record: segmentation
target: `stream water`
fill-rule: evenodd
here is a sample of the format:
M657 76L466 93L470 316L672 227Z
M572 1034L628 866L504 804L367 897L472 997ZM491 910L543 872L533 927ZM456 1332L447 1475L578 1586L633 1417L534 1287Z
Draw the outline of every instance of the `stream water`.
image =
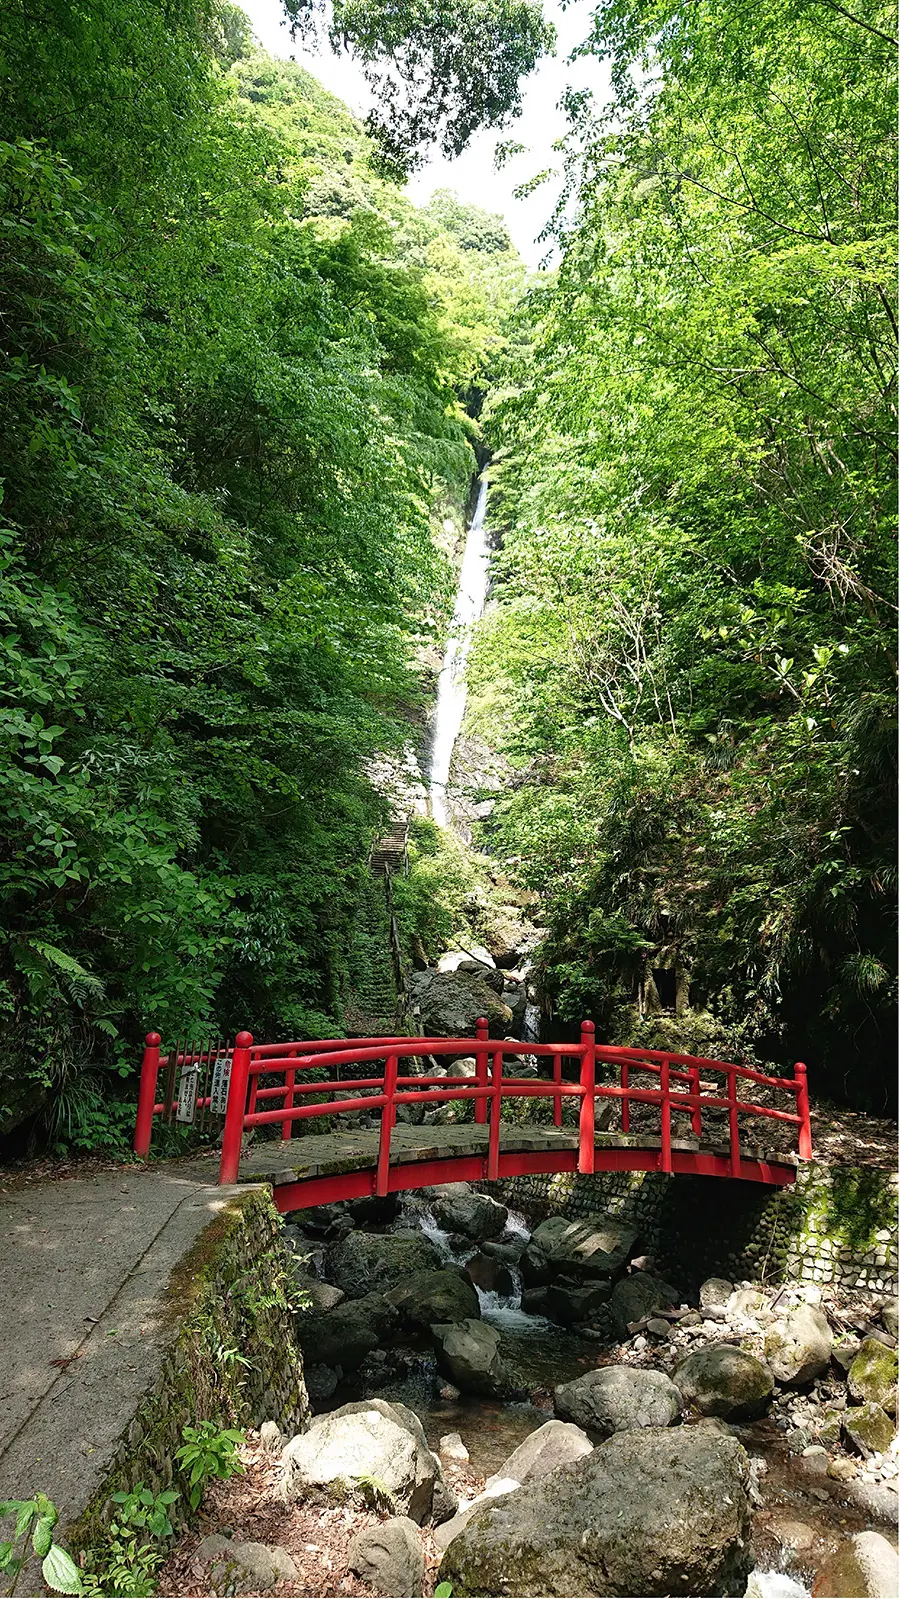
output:
M513 1265L511 1290L507 1295L476 1288L482 1317L501 1331L503 1358L528 1397L514 1402L460 1395L443 1379L431 1354L411 1350L377 1390L379 1397L406 1403L420 1415L431 1447L437 1450L441 1436L458 1431L468 1449L471 1469L482 1478L494 1474L525 1437L553 1416L553 1387L622 1355L522 1309L520 1276ZM747 1592L755 1599L808 1599L817 1573L840 1539L873 1525L872 1516L831 1494L804 1469L806 1463L791 1453L771 1418L737 1429L749 1455L759 1463L759 1498L754 1517L754 1542L758 1563ZM447 1262L462 1265L478 1249L441 1229L424 1195L409 1194L390 1230L420 1228ZM500 1243L525 1243L529 1230L523 1218L511 1211ZM350 1390L336 1392L328 1407L363 1395ZM798 1529L805 1541L797 1548Z
M461 728L466 706L465 667L471 644L472 629L484 610L488 578L488 555L485 522L487 502L487 482L481 478L476 505L467 533L450 637L447 642L437 692L429 785L432 818L441 826L448 826L447 789L454 746Z

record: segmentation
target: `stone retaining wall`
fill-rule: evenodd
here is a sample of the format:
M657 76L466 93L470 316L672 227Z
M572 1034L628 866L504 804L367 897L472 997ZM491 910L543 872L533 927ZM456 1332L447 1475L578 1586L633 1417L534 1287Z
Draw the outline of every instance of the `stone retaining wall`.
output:
M573 1217L599 1211L622 1218L638 1228L645 1248L683 1282L697 1284L712 1273L767 1282L798 1281L883 1292L896 1291L898 1262L897 1173L876 1168L835 1167L812 1162L801 1166L796 1184L784 1190L746 1182L635 1172L520 1177L482 1186L532 1217L561 1211Z
M268 1188L258 1187L233 1196L173 1271L166 1296L164 1348L157 1379L144 1397L124 1433L108 1474L77 1523L66 1529L66 1542L88 1570L102 1568L106 1535L112 1513L111 1494L142 1482L156 1493L173 1485L183 1492L169 1513L176 1527L185 1523L188 1512L186 1484L179 1480L173 1459L186 1424L213 1420L220 1428L254 1426L271 1417L287 1431L299 1431L309 1413L301 1355L293 1340L292 1315L285 1290L285 1255L281 1222Z

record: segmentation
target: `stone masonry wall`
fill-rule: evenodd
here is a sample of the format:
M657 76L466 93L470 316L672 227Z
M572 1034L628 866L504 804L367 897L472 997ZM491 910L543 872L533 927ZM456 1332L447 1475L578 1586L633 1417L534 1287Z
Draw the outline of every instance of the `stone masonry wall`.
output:
M796 1184L784 1190L743 1182L639 1172L524 1176L484 1186L518 1209L533 1216L562 1212L573 1217L598 1212L621 1218L639 1229L644 1248L684 1282L697 1284L712 1273L773 1283L797 1281L839 1285L880 1292L896 1291L898 1261L897 1174L876 1168L837 1167L811 1162L800 1167Z
M235 1195L199 1237L174 1270L167 1293L165 1349L157 1382L146 1394L123 1434L109 1473L78 1522L66 1530L68 1547L84 1556L86 1570L102 1566L105 1537L112 1512L111 1495L142 1482L156 1493L173 1485L182 1489L182 1497L169 1512L176 1527L187 1519L187 1485L179 1480L174 1462L184 1426L200 1420L215 1422L221 1428L254 1426L271 1417L287 1431L300 1430L309 1413L301 1355L293 1340L292 1315L285 1290L285 1254L280 1220L269 1190L259 1187Z

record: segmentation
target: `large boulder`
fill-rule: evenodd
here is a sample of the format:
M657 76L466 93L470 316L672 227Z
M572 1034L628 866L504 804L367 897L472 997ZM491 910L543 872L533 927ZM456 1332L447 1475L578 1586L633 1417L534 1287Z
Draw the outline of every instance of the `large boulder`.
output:
M434 1323L454 1322L480 1318L479 1302L476 1290L463 1272L454 1267L434 1271L418 1273L389 1291L387 1298L396 1309L402 1322L414 1331L425 1332Z
M292 1439L283 1452L283 1491L288 1502L297 1499L323 1500L340 1503L355 1494L368 1495L376 1484L379 1495L389 1501L393 1511L420 1524L431 1515L436 1485L443 1479L440 1463L429 1447L419 1418L406 1406L375 1399L345 1405L311 1421L308 1431Z
M295 1332L306 1362L311 1366L340 1367L345 1371L355 1370L367 1354L379 1346L384 1338L393 1332L399 1321L398 1311L382 1294L372 1293L360 1299L350 1300L345 1299L327 1314L314 1315L300 1314L294 1318Z
M815 1599L895 1599L900 1589L897 1551L887 1539L877 1532L869 1531L856 1534L843 1542L820 1570L813 1591Z
M438 972L429 970L410 974L408 981L411 997L418 1003L425 1035L452 1038L468 1038L474 1036L477 1020L482 1017L487 1019L491 1038L504 1038L512 1020L512 1010L495 992L479 971Z
M417 1525L408 1517L394 1517L383 1523L363 1528L351 1541L348 1552L348 1568L379 1594L404 1599L423 1594L425 1567L424 1551Z
M440 1580L450 1582L455 1595L586 1596L743 1595L751 1563L749 1484L749 1461L737 1441L702 1428L621 1432L572 1465L563 1467L480 1509L446 1550L440 1568Z
M891 1415L897 1415L898 1352L870 1336L864 1340L849 1369L848 1384L851 1396L859 1403L875 1403Z
M353 1231L328 1249L326 1276L352 1298L359 1298L376 1288L381 1293L417 1273L436 1269L442 1264L439 1252L433 1243L418 1231L377 1234Z
M508 1385L507 1379L500 1353L500 1334L494 1327L480 1320L467 1318L457 1323L432 1326L432 1332L435 1342L438 1364L462 1392L491 1395L503 1394Z
M686 1403L693 1406L704 1415L737 1420L753 1419L763 1414L772 1399L774 1388L772 1374L765 1365L750 1354L730 1344L723 1343L706 1346L691 1353L676 1369L673 1378Z
M508 1208L487 1195L481 1194L465 1183L441 1185L429 1191L431 1206L440 1226L452 1233L463 1234L477 1242L498 1237L504 1230L508 1216Z
M637 1245L638 1235L634 1229L605 1215L592 1215L577 1221L558 1215L548 1218L536 1228L521 1261L523 1280L530 1286L541 1285L561 1276L578 1279L614 1279L621 1275Z
M630 1324L640 1321L657 1311L667 1309L677 1305L680 1297L678 1291L670 1284L648 1272L640 1271L621 1279L613 1288L610 1303L610 1307L615 1331L620 1338L628 1338Z
M682 1408L682 1395L671 1380L662 1373L650 1369L613 1365L592 1371L556 1387L554 1398L558 1414L581 1427L605 1437L613 1433L644 1428L664 1428L676 1421Z
M765 1337L765 1353L767 1362L775 1378L781 1383L803 1385L822 1375L829 1369L833 1338L830 1326L824 1313L815 1306L801 1303L789 1311L785 1317L777 1320L768 1330Z

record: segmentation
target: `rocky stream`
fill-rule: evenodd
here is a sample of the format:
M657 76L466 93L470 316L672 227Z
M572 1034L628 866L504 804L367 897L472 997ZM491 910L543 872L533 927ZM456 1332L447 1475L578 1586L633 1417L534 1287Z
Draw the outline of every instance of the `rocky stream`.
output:
M272 1422L259 1441L270 1462L264 1490L285 1516L317 1513L343 1537L327 1556L333 1585L323 1590L303 1567L316 1543L292 1544L292 1564L268 1587L241 1585L239 1537L191 1547L215 1592L414 1594L451 1591L453 1595L745 1595L760 1599L897 1594L897 1306L863 1295L823 1298L821 1290L706 1279L696 1292L667 1278L664 1263L640 1255L637 1233L608 1216L528 1222L488 1195L459 1184L396 1200L366 1200L294 1214L285 1230L313 1416L306 1431L288 1440ZM291 1543L281 1530L272 1548Z

